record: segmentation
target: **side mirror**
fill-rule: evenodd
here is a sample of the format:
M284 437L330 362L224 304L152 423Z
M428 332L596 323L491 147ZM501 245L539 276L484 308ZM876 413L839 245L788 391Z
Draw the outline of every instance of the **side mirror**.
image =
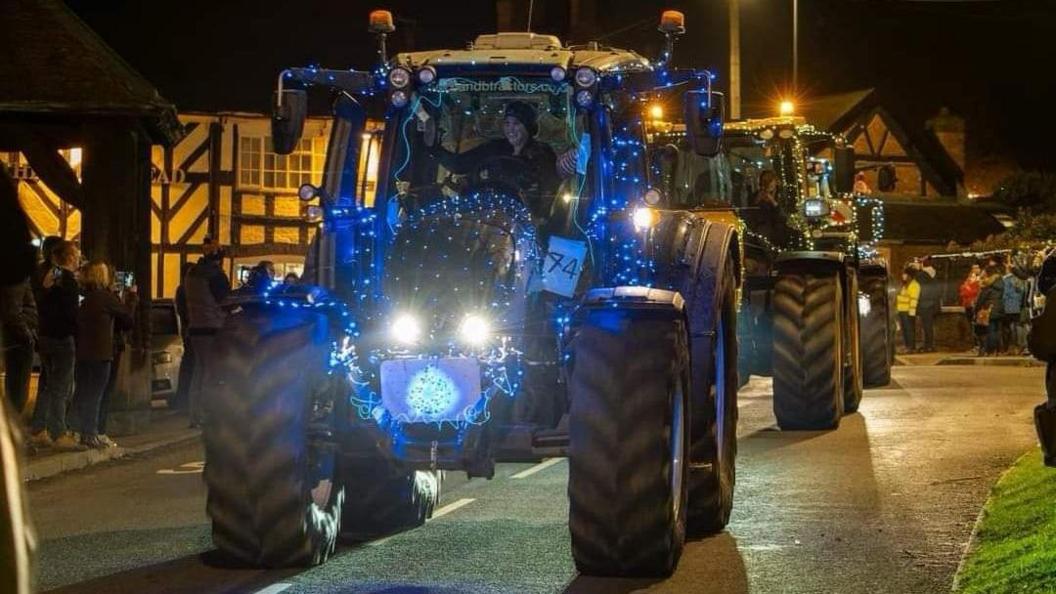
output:
M710 157L718 154L721 144L724 116L724 96L720 93L697 90L684 93L684 117L687 136L694 151L698 155Z
M307 92L303 90L291 89L284 89L274 94L273 114L271 121L272 138L274 152L284 155L289 154L297 147L302 135L307 114Z
M842 194L852 193L854 188L855 174L855 150L851 147L834 148L834 188L837 193Z

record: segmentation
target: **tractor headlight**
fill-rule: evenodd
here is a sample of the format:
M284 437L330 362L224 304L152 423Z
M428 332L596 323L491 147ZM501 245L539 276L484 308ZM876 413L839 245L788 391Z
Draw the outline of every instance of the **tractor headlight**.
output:
M398 67L391 70L388 75L388 80L391 86L395 89L401 89L406 87L410 84L411 78L411 74L409 70L401 67Z
M396 316L390 327L390 333L393 339L398 343L404 345L412 345L418 342L421 337L422 329L420 322L416 317L408 313L401 313Z
M491 328L489 323L484 317L474 314L468 314L463 319L459 326L458 334L461 341L466 344L472 346L480 346L487 342L491 334Z
M393 107L397 108L401 108L407 105L409 101L409 97L406 91L400 90L396 90L390 94L390 101Z
M588 67L582 67L577 69L574 75L575 82L578 86L586 88L592 87L598 80L597 73L592 69Z
M437 73L435 68L431 66L425 66L416 72L419 83L426 85L433 83L437 77Z
M586 109L590 107L594 100L594 95L590 90L582 89L575 93L575 103L581 108Z
M636 230L641 231L647 230L653 227L658 222L659 218L657 211L651 208L641 207L634 210L632 217L633 224Z
M803 202L802 209L803 215L807 218L816 218L823 217L829 214L829 207L825 200L821 199L808 199Z

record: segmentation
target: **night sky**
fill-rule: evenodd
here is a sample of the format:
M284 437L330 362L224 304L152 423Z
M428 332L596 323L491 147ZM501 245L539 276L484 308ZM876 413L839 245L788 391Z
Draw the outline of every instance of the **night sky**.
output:
M800 0L800 87L804 97L875 87L885 105L908 126L919 127L943 105L968 119L969 158L1005 154L1025 168L1056 169L1054 112L1056 105L1056 0L933 1L915 0ZM383 6L395 12L398 30L390 45L395 49L462 46L477 34L494 30L495 10L492 1L460 0L450 3L397 0L386 2L301 0L294 2L231 0L203 2L199 0L67 0L68 4L130 63L157 85L162 94L185 110L265 110L275 77L282 67L313 62L332 67L367 67L373 62L374 42L364 29L369 10ZM654 56L661 41L654 25L662 8L679 8L687 14L688 35L680 42L676 63L713 68L722 84L728 75L726 0L605 0L594 32L610 45L626 46ZM742 0L742 90L746 110L766 108L791 86L792 0ZM563 1L537 0L535 30L566 36Z

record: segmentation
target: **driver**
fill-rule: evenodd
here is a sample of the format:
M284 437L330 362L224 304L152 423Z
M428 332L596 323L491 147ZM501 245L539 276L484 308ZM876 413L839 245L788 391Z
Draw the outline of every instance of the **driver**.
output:
M444 167L453 173L461 175L472 173L490 159L497 157L509 157L520 161L523 165L523 171L518 172L526 182L525 187L519 187L524 193L529 208L535 217L548 217L560 180L556 154L548 144L535 139L538 129L536 110L526 102L513 101L505 106L503 122L503 138L491 140L466 152L456 154L442 147L439 142L434 142L430 151Z
M776 246L783 246L787 244L789 234L785 215L777 201L779 183L776 174L770 170L763 170L759 177L759 186L746 217L746 222L749 228L754 232L765 237Z

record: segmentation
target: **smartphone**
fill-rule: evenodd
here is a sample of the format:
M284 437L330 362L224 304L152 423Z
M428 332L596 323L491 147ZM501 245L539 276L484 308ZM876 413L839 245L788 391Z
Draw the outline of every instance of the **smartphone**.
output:
M54 266L51 272L52 280L56 281L60 280L62 275L62 270L59 266Z
M134 273L127 271L115 271L115 288L120 291L134 286Z

